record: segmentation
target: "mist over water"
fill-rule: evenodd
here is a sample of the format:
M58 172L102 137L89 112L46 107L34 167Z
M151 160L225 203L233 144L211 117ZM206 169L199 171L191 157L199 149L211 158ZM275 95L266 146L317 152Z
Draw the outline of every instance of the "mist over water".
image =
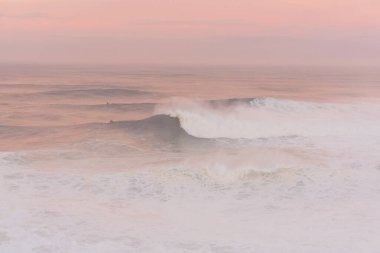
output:
M380 228L380 184L380 76L375 69L247 67L141 67L2 66L0 70L0 206L0 252L7 252L208 252L375 252L380 250L378 235Z

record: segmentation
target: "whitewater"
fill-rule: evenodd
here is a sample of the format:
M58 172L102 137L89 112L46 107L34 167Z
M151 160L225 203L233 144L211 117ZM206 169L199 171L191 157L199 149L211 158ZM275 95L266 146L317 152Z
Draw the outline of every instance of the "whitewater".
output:
M285 252L332 252L380 252L378 236L380 229L380 123L379 76L371 70L354 71L338 69L326 72L322 69L246 69L222 68L218 69L135 67L89 69L76 67L60 69L48 68L25 68L22 73L28 73L28 78L19 75L19 68L0 68L0 252L24 253L185 252L255 252L262 253Z

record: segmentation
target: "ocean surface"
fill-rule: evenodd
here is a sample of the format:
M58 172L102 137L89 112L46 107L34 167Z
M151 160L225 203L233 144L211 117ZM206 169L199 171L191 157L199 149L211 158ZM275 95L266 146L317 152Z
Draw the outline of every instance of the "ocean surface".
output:
M123 253L127 252L302 253L380 253L380 68L306 67L226 67L92 66L52 66L0 65L0 253Z

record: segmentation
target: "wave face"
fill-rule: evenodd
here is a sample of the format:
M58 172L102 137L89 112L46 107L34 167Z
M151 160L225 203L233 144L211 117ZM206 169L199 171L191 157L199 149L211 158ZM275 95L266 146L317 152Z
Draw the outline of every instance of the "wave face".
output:
M353 135L380 136L380 107L366 104L345 104L311 103L263 97L264 98L243 99L242 101L230 100L226 100L226 102L213 103L196 103L188 101L177 101L158 108L157 112L169 115L178 118L183 129L189 134L196 137L205 138L230 138L234 139L241 138L251 139L258 138L266 138L286 136L342 136Z

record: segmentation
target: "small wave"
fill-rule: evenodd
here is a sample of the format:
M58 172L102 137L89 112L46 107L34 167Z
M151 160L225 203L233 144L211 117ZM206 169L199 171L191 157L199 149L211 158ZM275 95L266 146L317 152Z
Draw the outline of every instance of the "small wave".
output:
M107 103L99 104L55 104L49 105L52 107L62 109L60 108L66 109L71 108L69 109L78 110L90 110L111 111L121 112L130 111L138 112L143 111L153 111L156 104L154 103L113 103L105 102Z
M102 98L125 97L130 97L137 96L152 95L152 93L147 91L133 89L121 88L101 88L97 89L80 89L60 90L46 91L31 93L24 94L20 94L14 95L18 98L46 98L46 97L67 99L90 98Z
M229 99L224 99L212 100L208 100L206 103L211 106L214 107L218 108L219 107L230 107L242 105L250 105L250 103L256 98L233 98Z

